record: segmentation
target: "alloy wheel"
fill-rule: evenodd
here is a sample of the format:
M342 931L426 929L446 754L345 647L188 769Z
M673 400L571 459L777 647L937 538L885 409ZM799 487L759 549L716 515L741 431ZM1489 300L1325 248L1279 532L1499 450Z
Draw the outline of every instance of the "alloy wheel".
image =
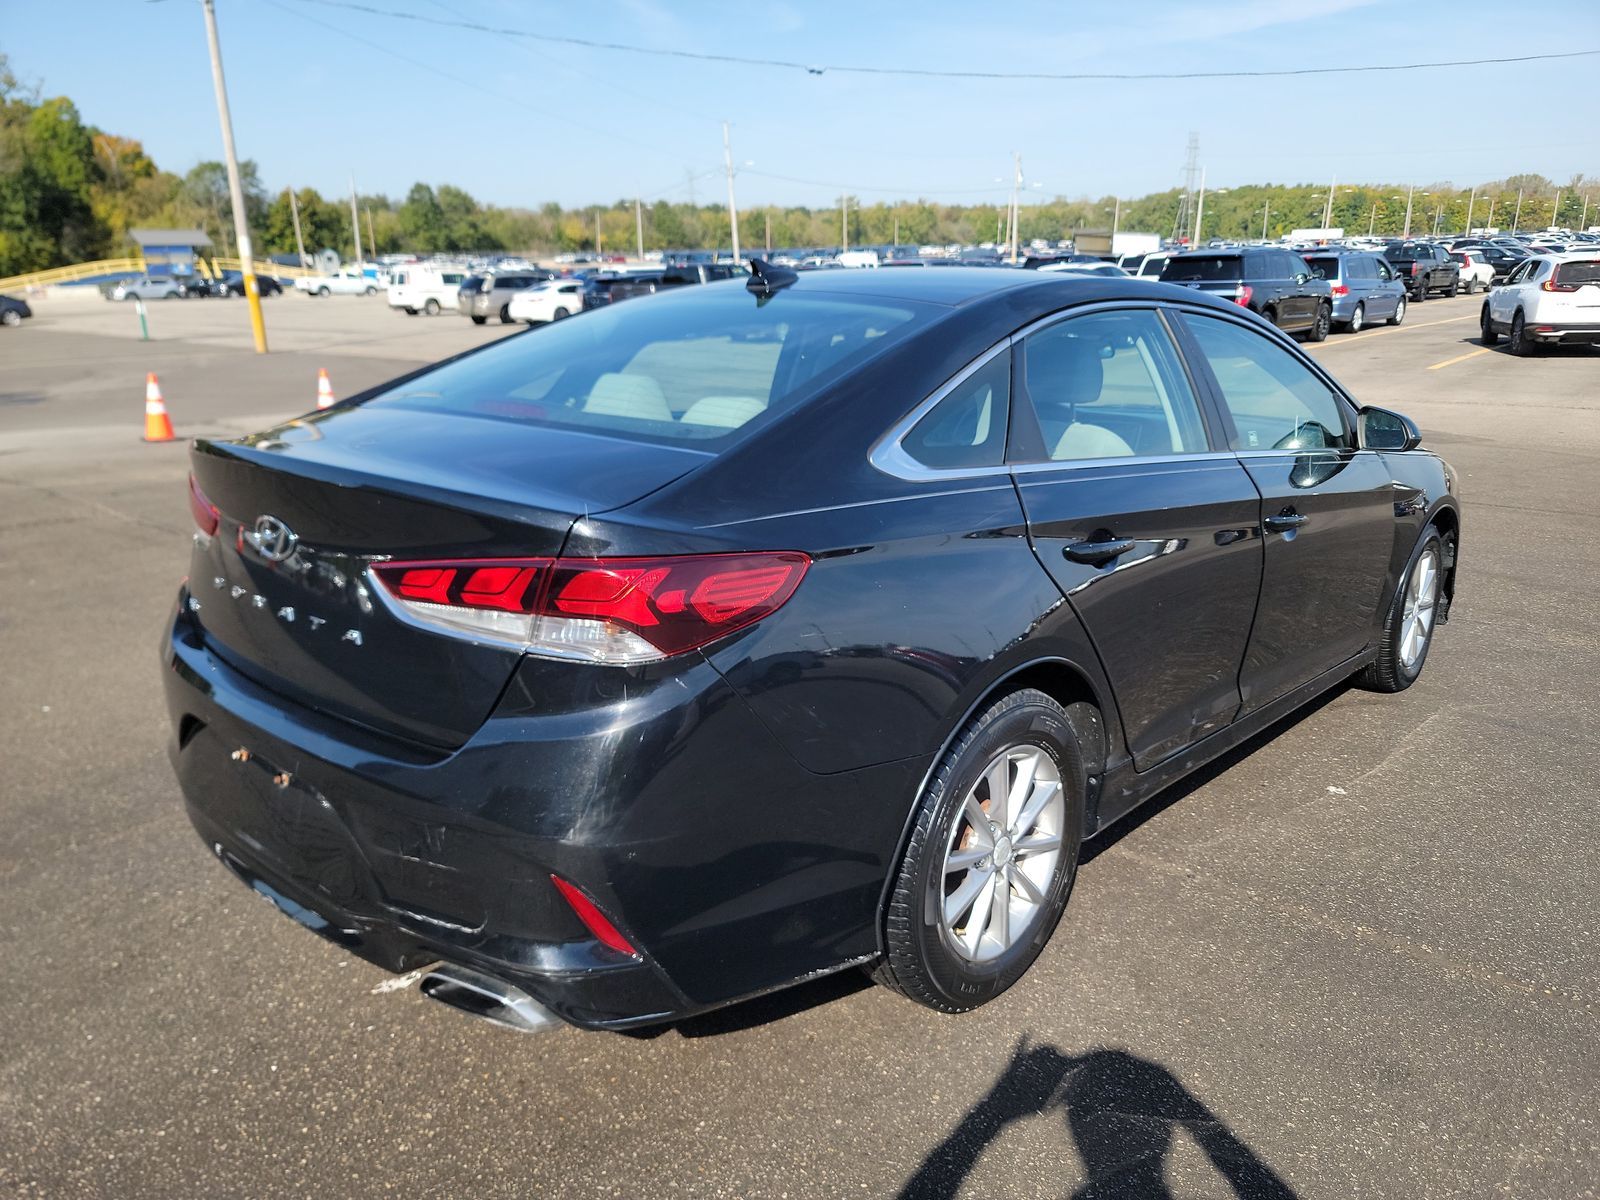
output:
M1408 580L1402 615L1399 655L1401 662L1409 671L1419 663L1427 648L1433 626L1439 587L1438 554L1430 548L1417 561Z
M1059 771L1053 758L1037 745L1013 745L995 756L965 796L945 851L940 929L945 941L960 957L972 962L986 962L997 958L1030 935L1045 909L1061 850L1065 804Z

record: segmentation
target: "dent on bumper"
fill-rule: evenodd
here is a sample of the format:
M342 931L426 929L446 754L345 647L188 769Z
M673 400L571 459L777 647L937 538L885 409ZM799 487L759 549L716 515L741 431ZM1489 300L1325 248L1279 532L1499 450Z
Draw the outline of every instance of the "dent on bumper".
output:
M178 613L164 649L167 700L175 731L171 754L195 829L228 869L306 927L391 971L405 971L444 958L514 982L569 1022L592 1027L620 1026L684 1015L869 956L876 950L876 901L897 843L906 798L921 764L893 764L835 777L814 777L782 750L710 665L698 659L651 679L642 671L583 678L560 695L537 664L515 678L495 715L468 744L448 757L396 743L283 701L232 670L208 651L200 632ZM641 951L639 959L617 953L591 938L549 881L553 872L580 885Z

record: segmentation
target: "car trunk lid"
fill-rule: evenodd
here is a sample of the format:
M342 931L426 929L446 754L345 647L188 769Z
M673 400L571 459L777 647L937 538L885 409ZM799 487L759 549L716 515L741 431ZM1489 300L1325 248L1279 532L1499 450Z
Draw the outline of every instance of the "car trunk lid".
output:
M431 631L401 619L377 594L367 568L384 560L555 556L577 516L630 503L705 461L697 452L488 418L370 407L329 410L235 442L197 441L191 454L196 486L217 513L216 534L196 536L190 583L192 615L224 662L289 699L385 733L450 749L460 745L482 724L512 674L520 652Z

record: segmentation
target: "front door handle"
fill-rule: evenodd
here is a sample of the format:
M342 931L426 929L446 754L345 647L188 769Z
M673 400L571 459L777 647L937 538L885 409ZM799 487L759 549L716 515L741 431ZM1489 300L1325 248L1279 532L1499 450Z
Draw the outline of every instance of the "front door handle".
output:
M1074 543L1065 547L1063 553L1066 558L1076 562L1098 566L1135 548L1136 542L1130 539L1091 541Z
M1268 531L1282 533L1294 530L1305 524L1308 520L1307 516L1292 512L1285 512L1275 515L1266 517L1263 521L1263 525Z

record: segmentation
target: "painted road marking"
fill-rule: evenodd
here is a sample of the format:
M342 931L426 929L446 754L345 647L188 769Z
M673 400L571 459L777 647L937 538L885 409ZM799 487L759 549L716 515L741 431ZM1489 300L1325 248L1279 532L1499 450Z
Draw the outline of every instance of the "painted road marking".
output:
M1431 370L1438 370L1467 360L1481 355L1493 352L1491 347L1483 347L1432 365L1426 369Z
M1307 344L1305 348L1309 350L1324 349L1332 347L1365 343L1377 337L1401 333L1411 330L1431 327L1464 321L1476 321L1480 318L1475 314L1418 324L1407 324L1344 337L1339 340Z

